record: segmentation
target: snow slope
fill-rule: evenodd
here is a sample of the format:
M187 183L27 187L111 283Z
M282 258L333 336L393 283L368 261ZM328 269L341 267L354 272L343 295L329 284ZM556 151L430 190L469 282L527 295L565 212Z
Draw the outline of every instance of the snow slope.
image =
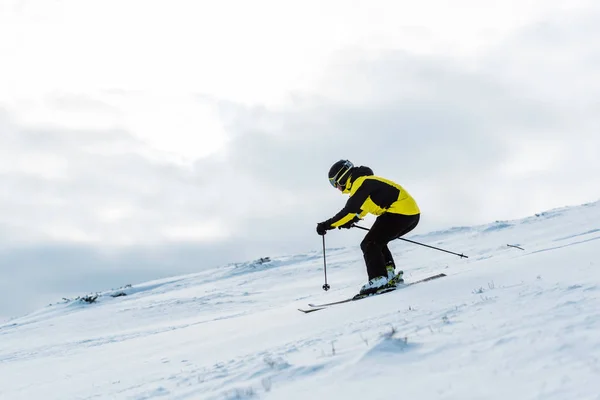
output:
M296 311L310 303L333 301L354 294L366 278L359 248L328 249L328 275L332 290L323 292L322 251L276 258L264 263L250 262L101 293L94 304L78 301L62 302L0 325L0 399L319 399L600 399L600 202L555 210L518 221L503 221L482 226L457 228L410 237L415 240L469 255L468 260L396 240L391 247L397 261L406 271L405 279L413 280L444 271L449 276L376 297L307 314ZM315 235L316 249L321 240ZM335 230L328 235L344 234ZM122 292L127 296L111 297Z

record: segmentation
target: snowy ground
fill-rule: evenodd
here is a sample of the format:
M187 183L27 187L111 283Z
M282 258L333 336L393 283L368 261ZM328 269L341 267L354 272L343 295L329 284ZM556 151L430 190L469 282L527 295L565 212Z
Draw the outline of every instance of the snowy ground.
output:
M146 283L123 289L127 296L112 297L118 290L103 292L93 305L78 301L56 304L0 325L0 399L271 399L570 399L600 399L600 203L556 210L526 219L425 234L412 239L467 254L468 260L399 241L392 246L398 264L404 266L407 281L442 272L449 276L392 293L307 314L296 311L308 303L333 301L354 294L366 278L359 249L328 249L328 275L332 290L323 292L322 252L278 258L264 264L252 263L224 267L196 274ZM506 244L522 246L522 251Z

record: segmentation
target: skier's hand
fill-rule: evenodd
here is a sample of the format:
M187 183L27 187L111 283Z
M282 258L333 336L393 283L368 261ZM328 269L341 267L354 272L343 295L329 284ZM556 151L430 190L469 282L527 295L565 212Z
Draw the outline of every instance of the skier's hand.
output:
M338 229L349 229L353 227L356 222L360 221L360 218L357 216L355 216L352 220L338 227Z
M324 223L322 222L317 224L316 230L319 235L325 235L328 229L330 229L331 228Z

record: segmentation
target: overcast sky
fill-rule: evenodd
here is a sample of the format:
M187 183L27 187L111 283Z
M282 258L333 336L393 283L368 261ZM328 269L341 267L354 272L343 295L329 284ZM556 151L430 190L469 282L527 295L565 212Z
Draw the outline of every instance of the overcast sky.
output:
M422 208L422 222L414 233L523 217L558 206L579 204L600 199L600 6L597 1L557 0L371 0L350 2L339 0L232 0L208 1L186 0L2 0L0 8L0 318L18 315L68 296L265 256L319 251L321 244L314 225L338 212L347 198L329 186L326 175L333 162L345 157L405 186ZM329 246L357 246L363 232L335 231L327 236Z

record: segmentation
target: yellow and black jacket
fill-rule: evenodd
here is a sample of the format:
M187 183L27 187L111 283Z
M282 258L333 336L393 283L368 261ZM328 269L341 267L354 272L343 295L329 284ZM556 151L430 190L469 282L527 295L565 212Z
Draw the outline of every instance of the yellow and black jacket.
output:
M367 167L358 167L353 171L345 184L344 193L350 195L345 207L333 217L322 224L330 228L334 228L339 227L353 221L357 217L362 219L369 213L377 216L387 213L410 215L420 214L420 209L410 194L400 185L387 179L373 175L371 169Z

